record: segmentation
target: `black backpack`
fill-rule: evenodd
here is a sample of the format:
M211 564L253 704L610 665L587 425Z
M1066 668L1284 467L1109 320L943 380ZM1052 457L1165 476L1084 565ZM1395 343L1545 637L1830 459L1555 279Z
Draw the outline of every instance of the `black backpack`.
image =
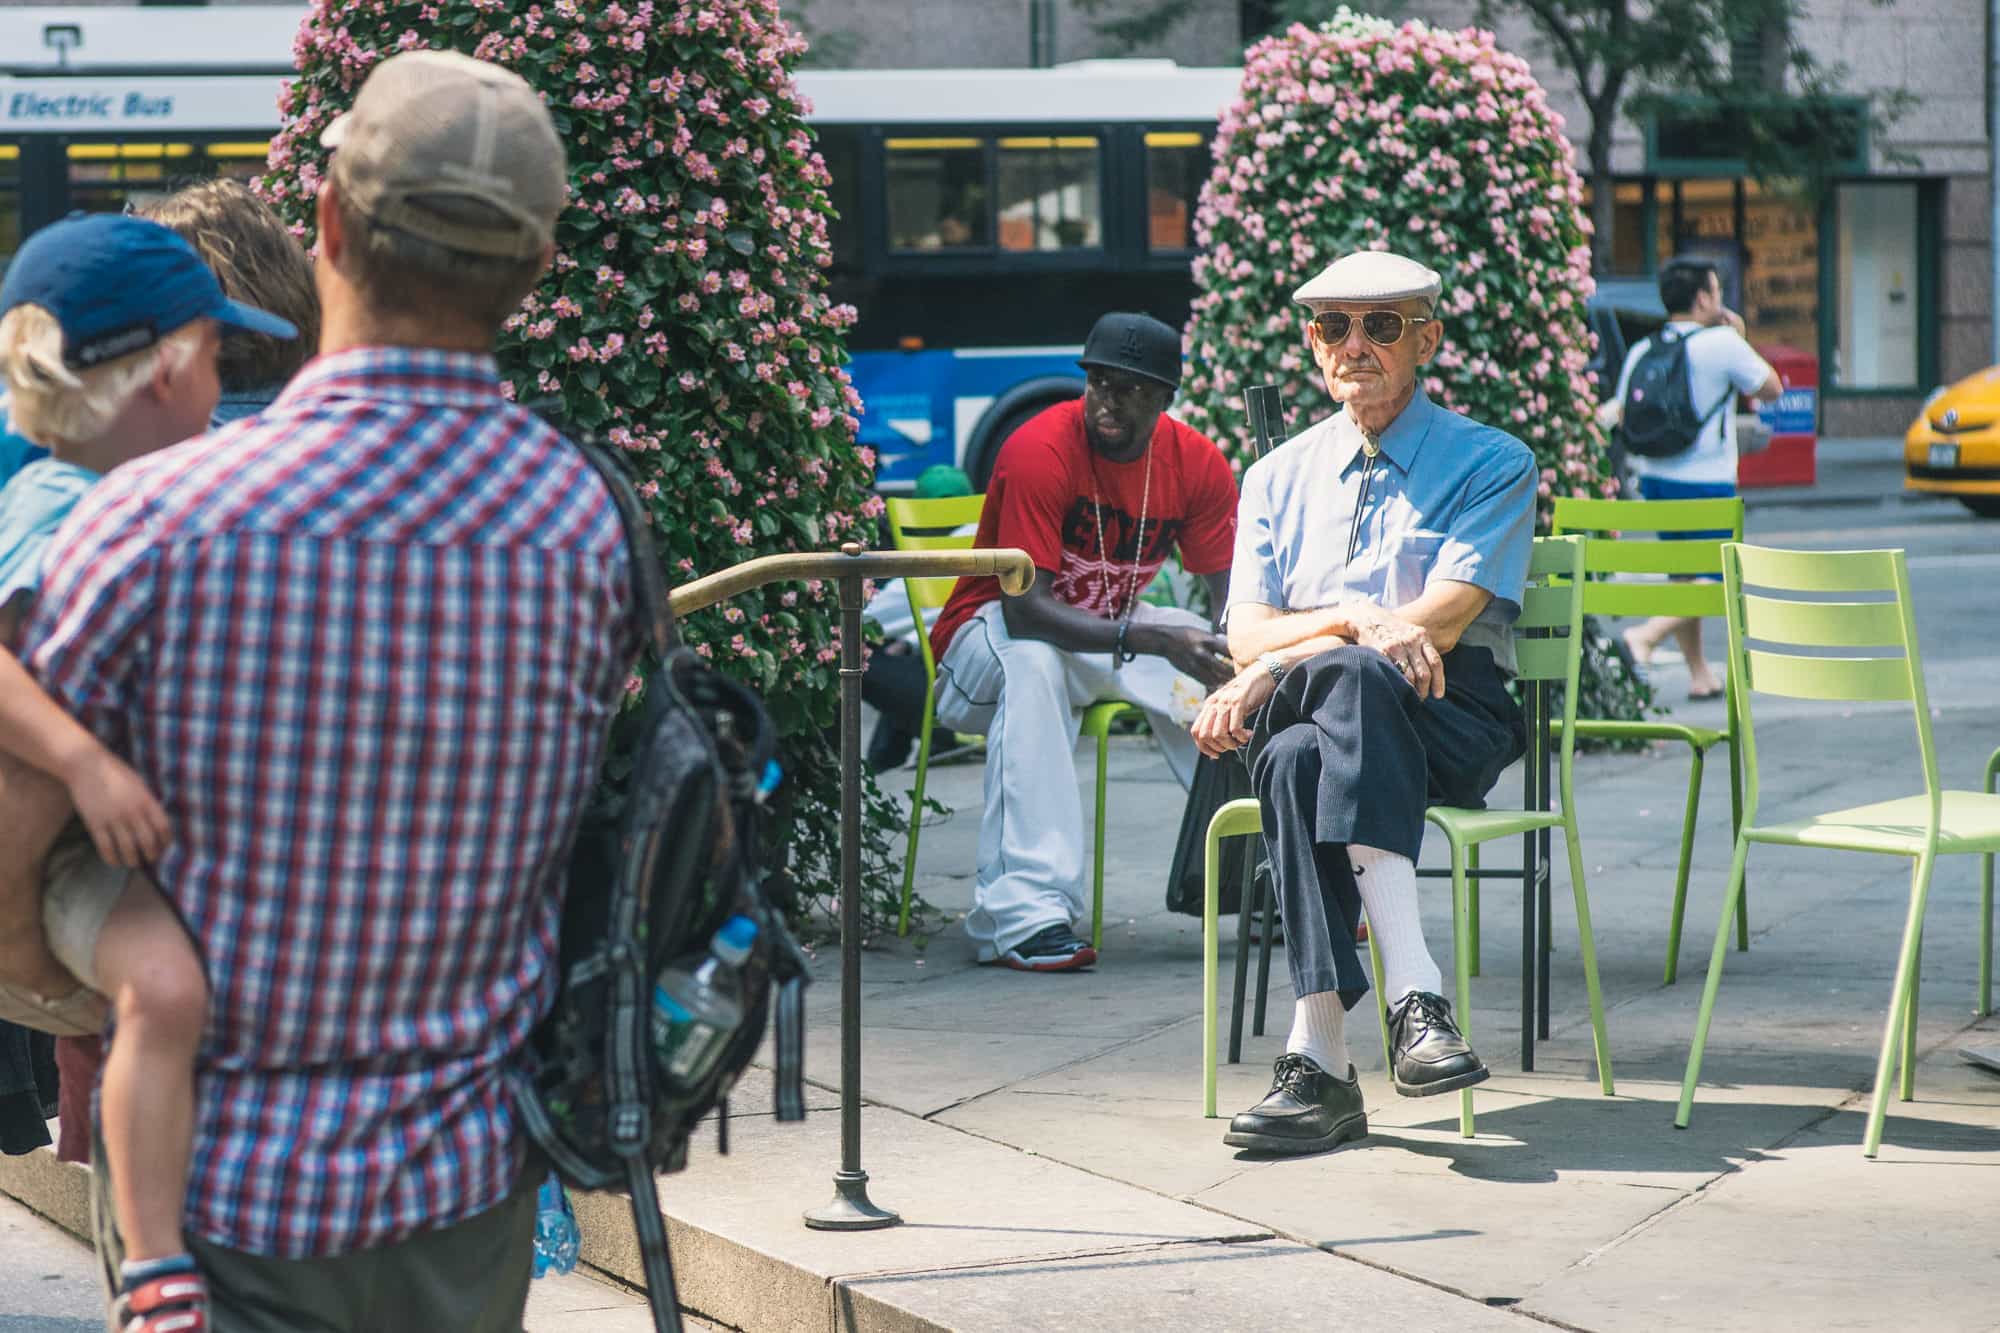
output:
M1627 454L1650 458L1669 458L1685 452L1695 444L1702 430L1736 395L1732 388L1706 413L1699 413L1693 400L1687 352L1688 342L1705 329L1683 334L1664 327L1646 342L1627 383L1620 428L1620 440Z
M713 670L679 643L661 569L636 495L618 463L593 440L571 437L610 489L618 507L633 570L636 611L655 665L637 723L640 737L620 799L585 812L572 854L560 942L561 986L554 1007L531 1037L528 1068L513 1079L516 1106L526 1130L567 1185L584 1190L628 1189L656 1330L681 1328L667 1240L653 1176L685 1167L690 1136L701 1118L717 1110L718 1150L727 1152L727 1096L761 1044L770 1010L776 1007L776 1119L802 1121L805 958L787 928L782 905L768 898L758 856L766 801L779 780L771 722L756 696ZM725 921L739 914L757 924L755 942L738 971L744 1017L712 1071L695 1087L676 1090L658 1075L650 1039L654 980L675 959L703 950Z

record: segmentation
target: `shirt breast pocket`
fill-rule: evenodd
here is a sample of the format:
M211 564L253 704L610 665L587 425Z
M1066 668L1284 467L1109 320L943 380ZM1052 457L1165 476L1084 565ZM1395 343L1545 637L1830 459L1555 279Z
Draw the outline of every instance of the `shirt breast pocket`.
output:
M1424 592L1429 577L1448 538L1446 533L1424 529L1410 529L1394 538L1388 576L1387 594L1391 610L1414 600Z

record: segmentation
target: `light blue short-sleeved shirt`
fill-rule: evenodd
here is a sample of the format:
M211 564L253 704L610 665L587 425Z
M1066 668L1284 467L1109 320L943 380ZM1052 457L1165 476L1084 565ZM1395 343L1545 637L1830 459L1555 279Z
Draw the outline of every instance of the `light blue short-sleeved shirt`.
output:
M1392 611L1414 600L1437 579L1471 583L1492 593L1492 600L1460 638L1463 643L1490 648L1502 669L1514 669L1512 632L1532 552L1538 471L1532 451L1514 436L1433 404L1420 390L1383 435L1362 504L1363 436L1344 410L1319 422L1257 461L1243 477L1229 605L1258 604L1291 613L1365 599ZM1346 558L1358 504L1361 514L1353 561Z
M0 489L0 607L22 589L33 595L40 588L44 555L54 534L79 499L100 479L96 472L52 458L44 458L30 463Z

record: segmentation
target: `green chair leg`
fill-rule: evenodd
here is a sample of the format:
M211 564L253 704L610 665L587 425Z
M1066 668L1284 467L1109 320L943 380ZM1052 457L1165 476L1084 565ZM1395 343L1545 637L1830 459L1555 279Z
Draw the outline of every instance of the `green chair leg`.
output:
M1466 850L1455 837L1451 839L1455 976L1455 1003L1460 1032L1470 1041L1470 1021L1471 935ZM1460 1131L1463 1138L1475 1137L1473 1089L1467 1088L1460 1092Z
M1914 1094L1918 1019L1921 982L1922 952L1922 925L1920 921L1914 965L1910 980L1906 1017L1903 1026L1903 1039L1899 1099L1905 1102L1912 1101Z
M1481 974L1480 880L1477 873L1480 868L1480 847L1476 843L1467 849L1469 889L1470 972L1475 978Z
M928 696L923 711L917 760L915 784L911 798L911 808L897 932L899 937L907 937L916 863L924 805L924 797L933 732L934 715Z
M1671 914L1663 984L1673 985L1677 981L1678 961L1684 917L1686 894L1690 873L1693 844L1698 817L1699 800L1705 765L1705 752L1698 747L1691 747L1690 779L1686 801L1673 904Z
M1375 996L1384 1061L1385 1074L1391 1074L1391 1046L1386 998L1382 986L1382 960L1371 928L1368 941L1372 985L1371 990Z
M1990 853L1981 856L1981 912L1978 1017L1982 1018L1992 1012L1992 947L1994 880L1994 855ZM1984 790L1992 794L1996 787L1996 776L2000 774L2000 750L1990 757L1986 768Z
M1730 745L1732 796L1732 833L1740 832L1742 825L1742 787L1741 754L1735 734L1735 724L1733 720ZM1748 893L1746 881L1739 890L1738 914L1736 919L1738 952L1747 952L1749 948Z
M1904 1025L1911 1017L1917 959L1925 906L1935 852L1927 848L1913 867L1912 890L1896 975L1892 986L1891 1003L1877 1068L1875 1086L1864 1141L1864 1156L1872 1158L1878 1154L1890 1091L1890 1081L1895 1072L1894 1063L1904 1035Z
M1675 1120L1676 1128L1686 1128L1689 1120L1703 1052L1712 1017L1730 937L1730 925L1742 893L1747 859L1748 842L1740 833L1737 838L1720 920L1706 978Z
M1217 1116L1217 1022L1219 931L1220 838L1216 829L1212 827L1205 833L1204 866L1203 960L1203 1048L1204 1070L1203 1096L1204 1116L1211 1119Z
M1592 925L1585 883L1580 835L1572 817L1564 824L1579 933L1579 947L1585 974L1595 1055L1602 1091L1606 1096L1614 1095L1614 1088Z
M1108 729L1099 732L1097 739L1095 790L1095 811L1093 827L1093 883L1091 943L1094 950L1102 951L1103 892L1105 847L1105 819L1107 788L1107 766L1109 739Z

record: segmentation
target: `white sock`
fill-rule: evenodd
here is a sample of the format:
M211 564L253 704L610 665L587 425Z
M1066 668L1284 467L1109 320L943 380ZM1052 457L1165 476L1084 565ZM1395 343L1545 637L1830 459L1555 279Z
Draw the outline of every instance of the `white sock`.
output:
M1307 1055L1324 1071L1340 1079L1346 1079L1350 1063L1344 1033L1345 1011L1337 991L1327 991L1304 996L1295 1001L1294 1019L1286 1045L1287 1052Z
M1384 976L1377 979L1389 1006L1393 1007L1412 991L1442 994L1442 976L1425 943L1418 904L1415 865L1409 858L1377 848L1351 843L1348 852L1371 934L1381 955Z

